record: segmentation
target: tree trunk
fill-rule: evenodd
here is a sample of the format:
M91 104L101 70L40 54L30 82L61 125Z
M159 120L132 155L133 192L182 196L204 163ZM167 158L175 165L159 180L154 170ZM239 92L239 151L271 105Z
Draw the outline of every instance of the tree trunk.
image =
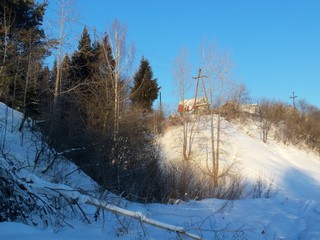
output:
M60 22L59 41L58 59L57 66L57 70L55 82L54 91L53 108L53 112L55 113L57 105L58 98L60 90L62 76L61 75L62 52L63 40L64 31L65 19L65 5L63 1L61 4L61 17Z

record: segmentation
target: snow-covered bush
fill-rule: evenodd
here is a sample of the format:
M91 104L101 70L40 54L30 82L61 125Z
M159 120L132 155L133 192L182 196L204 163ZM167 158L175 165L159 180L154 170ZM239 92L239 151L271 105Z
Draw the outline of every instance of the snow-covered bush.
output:
M7 169L3 167L0 167L0 222L9 221L23 222L29 225L36 225L34 226L43 225L48 226L50 217L49 213L44 205L45 200L41 199L34 193L26 191L23 185L21 184L19 179L14 172L14 169Z

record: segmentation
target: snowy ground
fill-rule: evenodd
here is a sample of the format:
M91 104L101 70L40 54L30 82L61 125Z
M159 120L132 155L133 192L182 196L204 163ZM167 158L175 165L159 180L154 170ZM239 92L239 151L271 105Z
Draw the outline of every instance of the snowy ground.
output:
M143 214L152 219L177 226L181 226L206 239L320 239L320 157L312 152L281 144L271 139L266 144L262 142L257 128L253 125L239 128L225 122L227 127L230 156L236 158L240 163L243 174L250 178L257 178L261 175L268 180L273 180L279 192L275 197L266 199L247 199L235 201L225 201L214 199L208 199L200 201L192 201L175 205L150 204L146 205L131 203L121 199L111 200L122 208ZM119 222L113 213L105 213L104 220L101 216L96 222L92 220L92 224L86 224L79 220L70 220L71 228L42 228L30 226L20 223L6 222L0 223L0 240L63 239L68 240L81 239L179 239L177 234L140 223L134 219L120 217L126 228ZM34 157L35 147L31 140L32 136L26 131L23 137L16 129L19 124L20 114L13 112L14 119L13 128L8 130L5 136L7 140L5 144L6 153L18 161L31 161ZM167 161L173 161L178 155L178 145L181 132L177 127L167 132L161 140L167 156L173 156ZM90 179L77 170L75 174L71 174L66 182L68 186L93 190L97 186ZM4 140L4 119L7 109L4 105L0 103L0 137ZM76 166L62 162L61 171L74 171ZM91 218L95 210L93 206L83 207ZM2 156L0 156L0 164L3 164ZM30 174L25 171L20 174ZM11 117L12 112L8 111Z

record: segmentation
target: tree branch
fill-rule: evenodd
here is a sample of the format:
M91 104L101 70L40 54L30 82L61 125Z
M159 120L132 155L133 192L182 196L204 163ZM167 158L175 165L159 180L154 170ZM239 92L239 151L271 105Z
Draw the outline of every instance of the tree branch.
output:
M184 227L168 224L155 220L149 218L145 215L139 212L130 211L105 202L90 196L81 194L76 190L67 186L60 184L55 184L47 182L42 180L36 176L30 174L21 184L26 187L24 189L31 193L42 194L46 195L57 196L61 195L70 200L70 202L75 204L82 203L88 204L105 210L113 213L136 219L142 223L143 223L170 231L183 235L190 237L192 239L200 240L203 239L199 236L191 233L187 231Z

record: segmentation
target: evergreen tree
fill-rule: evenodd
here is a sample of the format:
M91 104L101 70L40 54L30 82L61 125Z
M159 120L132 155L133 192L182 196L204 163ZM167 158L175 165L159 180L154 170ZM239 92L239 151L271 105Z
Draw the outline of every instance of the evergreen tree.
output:
M91 45L91 41L90 36L86 27L85 27L82 33L78 46L78 51L75 52L72 57L71 61L72 77L72 81L76 84L85 82L89 81L92 76L93 72L93 59L94 61L93 49Z
M43 115L40 117L46 117L48 116L51 103L52 99L52 93L51 89L50 84L51 73L48 66L45 66L40 72L38 80L37 89L37 96L39 103L39 108L38 106L39 112Z
M110 75L114 70L115 68L115 59L114 61L112 49L109 39L109 37L107 34L102 40L102 44L103 52L104 62L106 66L106 70L107 68Z
M141 107L145 110L147 111L151 111L153 102L157 99L160 88L161 87L158 87L157 79L153 77L153 73L150 65L148 60L143 57L140 63L140 66L134 77L134 84L132 88L131 93L130 100L132 101L133 105L136 105Z
M90 88L93 94L89 97L87 99L88 110L90 111L90 123L94 128L102 130L110 129L110 125L112 121L110 121L113 114L114 93L113 88L113 72L115 67L115 63L113 57L112 50L109 39L107 34L99 43L96 39L93 45L93 57L92 64L94 84L91 85Z
M43 29L41 27L46 3L38 4L33 1L25 1L7 0L5 1L0 1L0 57L1 61L0 74L0 100L15 108L19 108L26 113L27 111L28 101L35 102L35 89L39 87L34 85L40 82L36 79L40 77L42 61L47 54L45 36Z
M61 65L62 80L61 83L61 92L67 91L67 90L71 88L72 82L71 76L72 74L71 65L71 61L68 55L69 54L66 54L63 59Z

